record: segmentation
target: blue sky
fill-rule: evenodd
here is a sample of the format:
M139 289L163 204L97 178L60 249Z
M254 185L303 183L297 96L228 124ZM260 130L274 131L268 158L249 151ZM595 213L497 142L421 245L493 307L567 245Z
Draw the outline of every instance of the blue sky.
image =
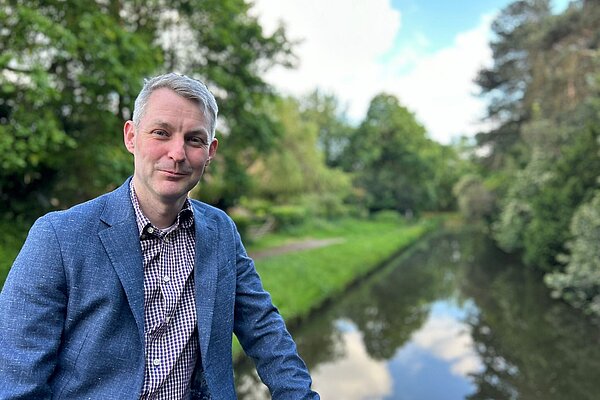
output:
M458 1L436 0L394 0L390 2L393 8L402 11L402 30L397 38L397 44L401 46L406 41L417 35L425 35L430 43L431 50L435 51L452 44L452 39L455 34L472 28L475 22L483 15L496 12L509 4L507 0L466 0ZM553 0L554 10L562 10L568 5L568 0Z
M504 0L255 0L254 12L268 33L281 23L286 26L289 37L301 41L294 49L300 61L296 69L291 70L275 67L264 77L284 94L301 96L317 88L336 95L345 107L348 119L358 123L364 116L370 100L378 93L385 92L396 95L404 106L410 109L425 127L432 139L446 144L463 135L470 136L489 127L482 119L485 109L485 100L476 96L478 88L472 83L478 71L492 62L489 41L491 37L490 24L499 11L511 2ZM557 11L564 9L570 0L553 0Z

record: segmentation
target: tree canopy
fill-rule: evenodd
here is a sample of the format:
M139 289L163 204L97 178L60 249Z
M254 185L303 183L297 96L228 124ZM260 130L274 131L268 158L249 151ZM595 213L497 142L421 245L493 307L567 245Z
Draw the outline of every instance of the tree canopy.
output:
M573 283L571 290L579 293L575 305L588 308L576 286L585 279L574 278L577 273L594 279L578 254L585 247L577 244L586 241L576 220L587 208L596 191L600 174L600 108L599 95L600 35L597 28L600 18L600 6L598 2L582 0L572 2L565 11L557 15L551 14L549 0L523 0L513 2L503 10L493 24L495 38L492 43L493 65L479 73L478 82L483 92L489 99L488 118L496 123L496 128L478 135L479 145L488 152L481 162L486 168L488 186L493 187L498 198L498 212L493 228L498 243L507 251L520 251L526 264L551 274L547 282L569 300L565 282ZM588 302L598 294L587 290ZM565 260L572 260L565 272Z
M218 97L222 116L219 131L226 143L221 154L225 161L222 173L228 182L215 201L226 205L236 201L244 187L246 159L259 149L267 148L279 133L261 105L271 94L270 87L260 78L265 70L276 63L287 64L291 63L291 50L282 28L267 36L255 18L249 15L249 4L242 0L208 1L178 1L166 3L158 1L31 1L23 2L0 0L0 166L0 198L9 214L21 213L32 207L38 209L63 207L91 197L115 186L131 173L131 161L122 147L121 133L123 120L130 118L134 98L143 83L143 78L172 70L203 79Z

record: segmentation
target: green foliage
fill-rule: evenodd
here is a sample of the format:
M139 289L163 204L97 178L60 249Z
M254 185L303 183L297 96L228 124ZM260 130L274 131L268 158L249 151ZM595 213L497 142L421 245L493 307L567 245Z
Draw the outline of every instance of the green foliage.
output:
M393 223L397 223L400 224L404 223L404 219L401 214L394 210L382 210L372 214L370 216L373 221Z
M121 123L122 101L128 101L141 84L141 80L160 59L160 53L121 24L120 16L97 4L71 2L53 3L33 2L4 4L0 13L3 28L0 34L0 52L3 56L0 65L0 163L0 196L7 205L5 213L23 213L32 203L39 214L39 208L60 207L71 203L76 198L86 198L123 176L119 168L103 171L107 162L116 163L117 159L106 157L121 140L118 127Z
M433 200L428 187L433 180L434 173L425 153L428 147L434 146L433 142L426 138L424 127L417 122L413 114L399 103L398 99L389 94L379 94L371 101L366 118L354 134L346 161L346 168L355 172L355 184L362 189L365 197L364 202L369 210L393 209L403 212L416 212L431 207Z
M282 205L280 206L273 206L270 211L276 222L278 228L282 229L288 228L301 223L306 219L307 215L307 211L304 207L292 205Z
M525 0L512 2L500 14L492 26L496 36L492 43L494 61L491 67L481 71L477 80L483 92L490 100L488 116L497 123L497 127L478 136L478 141L488 155L481 160L496 181L496 192L499 197L499 213L493 226L494 236L502 248L508 251L519 251L525 263L547 273L546 283L555 289L555 294L580 307L594 309L589 304L600 291L594 280L590 265L583 261L583 256L596 257L592 252L586 252L584 242L591 239L582 233L583 215L589 215L589 201L597 189L600 166L598 138L600 130L599 94L600 38L596 29L600 21L600 2L574 1L560 15L551 15L548 0ZM570 256L560 256L570 251Z
M18 253L27 235L29 224L19 219L0 219L0 246L0 290L3 286L10 268Z
M132 1L50 2L31 1L13 2L2 0L0 5L0 194L4 213L12 215L28 212L37 215L49 208L60 208L87 199L114 187L131 173L131 158L123 148L121 132L123 122L130 117L134 98L146 77L173 70L204 79L217 95L224 127L222 166L212 175L220 183L213 186L212 200L220 204L233 204L247 185L244 160L258 149L268 147L279 133L263 106L270 90L259 75L275 63L289 64L290 47L281 28L271 35L265 35L255 17L249 15L249 4L243 0L166 2L154 0L143 2Z
M545 280L549 287L553 289L553 296L563 298L574 306L582 309L586 312L600 316L600 246L597 245L600 241L600 191L596 193L592 200L581 205L575 213L570 225L571 240L566 244L569 254L563 254L560 258L566 265L564 272L556 272L546 275Z
M301 100L301 115L303 119L310 121L317 127L318 135L318 147L322 150L326 164L330 167L342 167L344 156L349 147L351 138L354 130L346 121L345 113L340 108L339 102L335 96L331 94L325 94L316 90Z
M459 209L464 217L470 221L475 221L490 217L495 207L495 199L493 194L485 186L481 178L476 175L464 175L457 183L453 189L454 194L457 198Z
M302 118L298 102L289 98L275 101L272 107L272 115L281 127L282 136L276 141L274 149L257 157L249 168L249 173L254 183L253 194L259 199L263 199L275 205L270 211L277 213L282 210L303 210L301 214L310 216L333 217L344 213L344 200L352 190L349 176L340 170L327 167L322 153L318 147L318 133L314 121L309 118ZM290 211L280 215L280 223L284 226L299 218L291 216ZM283 207L279 211L277 207Z
M531 200L535 196L540 192L541 188L550 177L548 169L550 164L539 152L540 157L535 156L526 169L516 172L508 191L503 201L501 212L499 217L493 227L495 238L502 249L509 252L523 249L523 242L524 232L531 220L532 209Z

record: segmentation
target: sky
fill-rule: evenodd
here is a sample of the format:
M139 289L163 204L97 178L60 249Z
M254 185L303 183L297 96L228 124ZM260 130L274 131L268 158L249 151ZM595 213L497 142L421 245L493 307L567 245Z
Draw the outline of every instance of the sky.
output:
M512 1L507 0L255 0L252 10L268 35L281 23L285 25L288 38L299 42L293 47L299 61L295 69L288 69L278 66L270 70L264 78L284 95L303 96L316 89L337 96L350 122L359 123L364 118L370 101L377 94L383 92L397 96L403 106L407 107L425 127L429 137L445 145L462 136L470 136L489 127L481 120L485 113L486 100L478 95L478 88L473 82L480 68L491 65L491 51L488 44L492 38L490 26L497 13ZM553 0L554 12L564 10L570 0Z

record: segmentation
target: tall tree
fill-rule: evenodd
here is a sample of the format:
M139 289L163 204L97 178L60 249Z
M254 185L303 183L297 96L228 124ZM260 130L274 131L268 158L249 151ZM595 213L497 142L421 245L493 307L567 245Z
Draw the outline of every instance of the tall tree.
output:
M215 201L224 206L233 203L245 186L245 158L268 146L277 134L276 127L261 106L270 89L259 76L274 63L288 63L290 50L282 28L271 35L265 34L255 17L249 16L250 4L243 0L149 1L120 0L81 2L73 1L18 1L0 0L0 142L0 198L4 209L14 214L33 207L38 215L42 208L62 207L93 196L114 186L131 172L129 155L122 149L121 129L123 120L130 117L134 97L141 87L142 78L171 70L204 79L217 95L223 116L220 130L227 183Z
M505 178L506 187L498 193L503 195L499 216L494 228L496 239L505 250L519 250L527 264L548 273L547 283L572 303L596 313L597 306L584 303L598 297L596 282L595 274L589 264L582 262L583 256L589 255L589 231L582 229L582 215L590 215L589 201L597 190L600 169L598 136L600 131L599 102L600 35L597 28L600 23L600 2L585 0L573 1L565 11L558 15L547 14L547 1L515 1L505 9L494 25L498 37L494 44L494 63L492 68L482 71L478 80L484 93L495 94L490 104L490 116L499 122L499 127L479 137L481 143L491 147L493 159L500 160L494 165ZM501 146L501 139L509 137L508 146ZM532 14L526 10L539 10Z
M318 125L314 120L303 118L298 101L291 98L278 99L273 103L272 114L281 128L283 133L275 145L275 150L255 159L249 170L256 186L253 192L261 198L280 204L300 204L308 198L313 201L317 199L316 207L336 206L330 202L341 203L350 191L350 179L343 171L327 167L322 150L318 146Z
M426 148L432 144L426 136L425 128L417 122L414 115L406 108L402 106L397 98L388 94L379 94L372 99L365 119L353 135L351 145L346 156L348 169L355 172L357 186L363 190L365 203L370 210L392 209L407 213L416 212L432 205L432 197L428 185L432 182L433 172L424 155Z
M0 163L0 198L8 210L19 213L33 199L34 207L60 206L79 197L84 197L94 190L104 190L121 171L125 157L113 149L120 141L118 120L128 116L129 105L142 77L150 72L162 60L159 50L129 30L109 7L94 3L29 1L24 3L2 1L0 7L0 80Z
M480 145L487 147L489 153L488 162L492 167L497 168L506 165L508 158L520 158L520 149L514 146L518 143L521 125L529 118L530 97L528 90L533 74L533 67L536 63L535 47L532 43L533 37L551 13L550 0L521 0L515 1L504 8L492 24L492 30L495 38L490 44L492 50L493 60L492 66L481 70L476 80L481 90L482 95L489 99L488 113L487 118L497 124L498 128L476 135Z
M315 90L307 96L301 100L301 104L302 116L306 119L311 121L317 126L318 132L318 145L324 154L327 165L331 167L340 167L342 163L342 159L343 155L350 143L350 138L353 132L353 128L347 121L344 110L342 110L339 101L334 95Z

